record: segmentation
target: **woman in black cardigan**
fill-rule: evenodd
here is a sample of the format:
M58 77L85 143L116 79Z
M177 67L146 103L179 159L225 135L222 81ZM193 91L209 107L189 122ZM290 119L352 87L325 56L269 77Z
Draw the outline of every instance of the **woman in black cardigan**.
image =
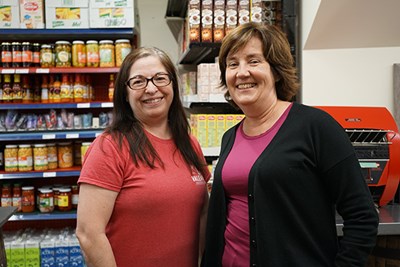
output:
M225 96L228 102L242 111L246 119L226 132L222 141L220 156L215 170L207 223L206 248L202 263L203 267L240 267L244 266L279 267L364 266L370 251L375 244L379 219L372 198L361 171L355 152L345 131L330 115L319 109L291 102L299 87L293 60L286 37L278 28L251 22L238 27L225 37L220 50L219 61L221 72L221 84L228 88ZM344 220L343 236L339 241L336 231L335 214L337 210Z

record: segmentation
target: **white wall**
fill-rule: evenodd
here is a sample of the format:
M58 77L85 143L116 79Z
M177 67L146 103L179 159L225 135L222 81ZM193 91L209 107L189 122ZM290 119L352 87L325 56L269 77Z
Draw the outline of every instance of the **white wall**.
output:
M309 49L302 51L302 102L311 105L365 106L384 106L394 114L393 91L393 63L400 63L400 47L378 47L374 48L322 49L313 50ZM302 37L301 41L303 49L306 42L320 4L320 0L302 1L301 14L301 23L302 27L301 32ZM369 30L367 26L362 34L369 34ZM380 16L371 19L375 20L386 19Z

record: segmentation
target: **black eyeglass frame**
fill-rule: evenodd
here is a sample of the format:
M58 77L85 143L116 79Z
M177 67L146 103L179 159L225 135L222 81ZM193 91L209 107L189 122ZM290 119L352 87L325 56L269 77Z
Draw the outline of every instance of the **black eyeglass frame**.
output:
M128 86L129 89L136 91L145 89L150 81L152 82L154 86L159 87L167 86L167 85L171 84L172 80L170 75L166 73L159 73L150 78L147 78L141 75L138 75L129 79L125 82L125 85ZM139 79L137 78L142 78L146 80L146 82L143 87L144 88L139 88L133 89L130 85L130 81L133 79ZM159 76L164 76L168 77L169 82L166 84L162 85L158 85L154 82L154 78L161 77Z

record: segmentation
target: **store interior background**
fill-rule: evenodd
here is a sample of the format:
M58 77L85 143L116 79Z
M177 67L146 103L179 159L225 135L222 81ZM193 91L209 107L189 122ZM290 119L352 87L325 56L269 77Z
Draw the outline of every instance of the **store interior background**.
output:
M400 0L386 0L381 2L372 0L301 0L300 8L301 80L302 84L301 103L311 105L348 106L379 106L386 107L394 116L395 108L393 86L393 64L400 63L400 17L398 13L400 9ZM157 46L169 53L174 62L178 61L179 55L178 51L179 45L175 37L179 29L180 21L167 21L165 17L168 0L137 0L139 16L141 46Z

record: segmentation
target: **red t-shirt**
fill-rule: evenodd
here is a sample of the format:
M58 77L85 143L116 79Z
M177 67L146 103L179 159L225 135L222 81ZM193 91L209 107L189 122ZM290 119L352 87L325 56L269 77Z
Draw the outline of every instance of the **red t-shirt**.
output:
M189 170L180 153L176 151L176 147L173 141L160 139L150 134L146 133L153 146L164 163L164 170L156 162L157 169L151 169L141 163L137 168L130 157L128 148L125 143L121 151L111 137L103 135L97 137L88 150L85 159L81 174L78 182L96 185L100 187L119 192L114 209L106 230L118 267L125 267L137 266L144 267L158 267L197 266L198 260L199 228L200 214L204 202L206 181L210 178L210 172L204 179L199 172ZM196 140L192 138L195 149L202 156L201 148Z

